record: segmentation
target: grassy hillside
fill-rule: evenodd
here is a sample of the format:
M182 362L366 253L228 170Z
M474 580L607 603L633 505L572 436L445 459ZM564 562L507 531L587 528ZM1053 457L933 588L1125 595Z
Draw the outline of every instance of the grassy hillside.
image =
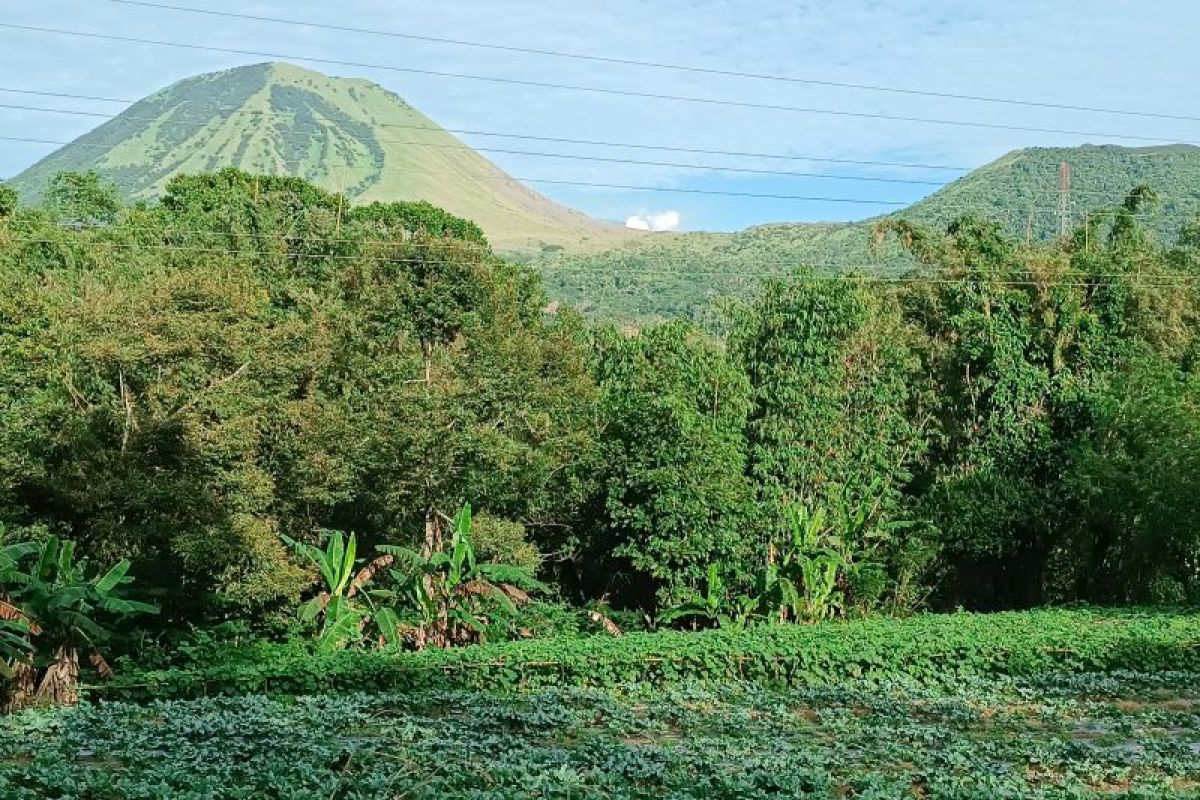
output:
M671 315L701 316L711 300L720 296L743 294L753 289L764 276L787 273L804 264L824 271L900 269L910 262L894 245L872 250L872 220L842 224L780 224L756 227L737 233L654 234L598 253L550 253L534 261L556 297L579 304L595 316L639 320ZM1000 222L1013 236L1044 240L1058 233L1059 164L1066 160L1073 169L1071 204L1073 220L1118 203L1135 185L1148 184L1161 195L1160 205L1144 222L1163 242L1173 240L1184 220L1200 211L1200 148L1180 145L1154 148L1087 146L1076 148L1034 148L1015 151L951 183L929 197L893 215L941 228L965 213Z
M424 199L479 223L499 250L560 246L584 250L630 237L623 228L602 223L556 204L513 179L394 94L369 81L335 78L279 63L249 66L185 79L137 103L117 117L42 160L14 179L13 185L28 199L36 199L56 172L94 169L117 184L128 199L150 198L160 193L170 176L235 166L248 171L299 176L360 202Z

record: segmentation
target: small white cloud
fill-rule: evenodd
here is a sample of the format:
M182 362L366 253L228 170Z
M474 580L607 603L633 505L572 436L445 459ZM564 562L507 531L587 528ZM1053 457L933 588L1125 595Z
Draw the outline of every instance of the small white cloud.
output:
M673 231L679 228L682 216L676 211L670 210L659 213L647 213L629 216L625 222L625 226L630 229L648 231Z

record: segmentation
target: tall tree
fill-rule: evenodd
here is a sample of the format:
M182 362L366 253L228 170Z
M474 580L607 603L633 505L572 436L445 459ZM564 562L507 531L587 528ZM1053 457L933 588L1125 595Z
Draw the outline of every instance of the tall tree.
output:
M856 281L800 275L793 279L769 281L756 301L736 315L730 338L731 351L749 378L752 402L747 427L749 468L767 524L767 545L774 550L788 539L789 506L818 506L828 511L849 555L890 560L905 571L919 568L919 543L891 535L904 516L904 491L926 447L921 401L915 380L919 364L910 346L911 337L890 297Z
M663 604L691 598L701 586L710 564L718 563L734 578L747 578L754 564L751 493L745 474L744 428L749 407L747 380L720 347L681 322L672 322L626 337L611 330L598 336L597 373L601 391L601 449L604 467L602 539L617 557L626 559Z

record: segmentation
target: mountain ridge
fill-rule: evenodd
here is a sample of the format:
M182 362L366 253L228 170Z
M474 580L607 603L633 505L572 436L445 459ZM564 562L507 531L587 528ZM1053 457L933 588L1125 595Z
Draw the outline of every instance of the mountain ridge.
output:
M1147 184L1161 196L1155 211L1146 212L1146 227L1163 242L1173 241L1183 224L1200 214L1200 146L1177 144L1137 148L1091 144L1074 147L1033 147L1014 150L972 171L900 211L852 222L770 223L734 232L659 233L597 252L544 254L527 262L544 276L552 295L579 306L594 316L645 319L676 315L703 316L705 307L718 297L747 294L766 276L786 274L802 266L825 272L852 270L884 272L908 268L913 262L894 241L878 247L871 232L876 221L902 218L938 230L966 213L998 223L1013 238L1046 241L1058 235L1059 166L1064 160L1072 166L1071 223L1120 203L1133 187Z

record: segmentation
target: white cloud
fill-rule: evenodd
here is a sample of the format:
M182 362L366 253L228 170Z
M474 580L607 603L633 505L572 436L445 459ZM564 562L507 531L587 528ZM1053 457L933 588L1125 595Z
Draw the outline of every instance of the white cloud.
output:
M682 217L678 211L670 210L658 213L647 213L629 216L624 223L627 228L646 231L673 231L679 228Z

